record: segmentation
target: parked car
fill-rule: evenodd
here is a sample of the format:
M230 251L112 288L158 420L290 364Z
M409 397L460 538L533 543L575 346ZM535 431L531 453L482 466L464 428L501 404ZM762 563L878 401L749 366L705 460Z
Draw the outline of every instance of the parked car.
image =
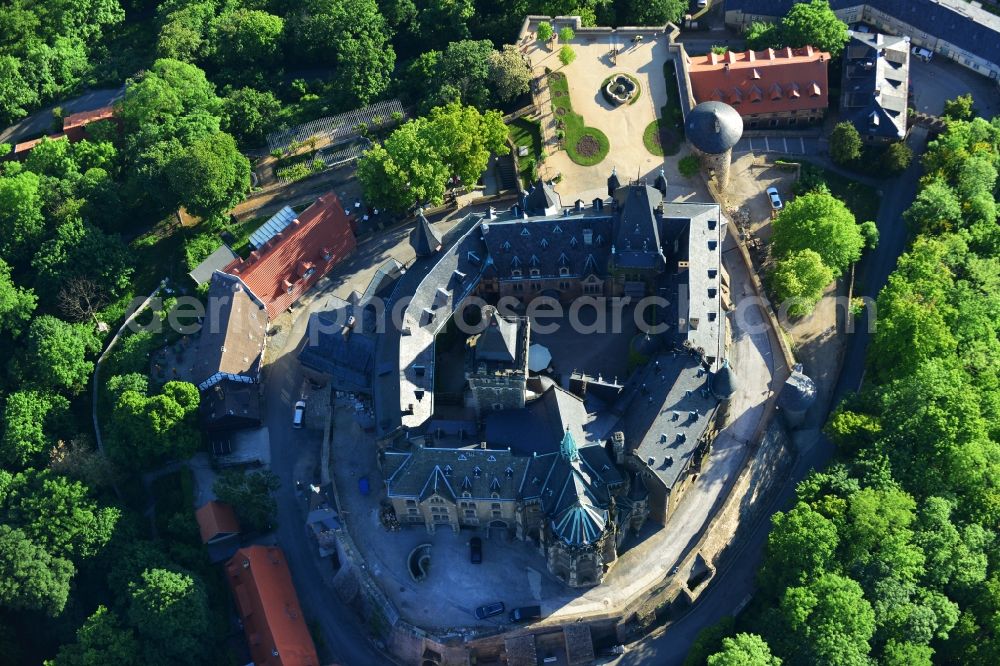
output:
M697 0L697 7L700 9L704 8L708 6L708 0Z
M929 62L933 56L933 52L923 47L914 46L911 50L912 54L920 58L925 62Z
M502 602L496 602L488 604L476 608L475 613L476 617L481 620L498 615L501 615L505 610L505 604Z
M769 197L771 206L773 210L780 210L783 208L783 204L779 195L778 190L774 187L770 187L766 189L766 193Z
M536 605L537 606L529 606L514 608L509 614L510 623L524 623L542 618L541 607Z
M304 419L306 404L304 400L299 400L294 404L293 420L292 424L293 428L304 428Z
M859 22L854 29L856 32L863 33L870 33L871 29L865 24Z
M473 537L470 541L470 559L472 563L477 564L482 563L482 540L478 537Z

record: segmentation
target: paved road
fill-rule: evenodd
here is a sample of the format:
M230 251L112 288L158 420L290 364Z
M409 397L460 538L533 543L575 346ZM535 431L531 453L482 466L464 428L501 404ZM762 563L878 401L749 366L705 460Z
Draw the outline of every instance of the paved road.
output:
M788 506L792 500L797 482L812 470L824 467L833 454L833 445L822 434L816 443L800 455L784 486L772 502L767 515L757 523L739 551L729 557L729 566L717 573L711 584L689 613L665 629L631 647L619 664L652 664L670 666L681 664L699 631L727 615L731 615L744 598L753 593L755 575L760 566L770 526L770 513ZM907 236L902 214L914 198L921 169L916 158L909 168L894 180L886 182L877 220L880 233L880 242L875 251L863 259L858 268L858 283L861 287L861 294L874 296L886 282L906 244ZM855 333L848 341L844 364L830 404L834 406L845 393L858 390L863 380L867 347L870 339L867 322L859 322ZM917 128L908 142L915 153L921 153L926 142L926 131Z
M52 111L55 106L61 106L65 113L74 113L102 107L115 102L124 95L124 87L113 89L102 89L89 91L78 97L58 104L49 106L30 115L0 132L0 143L16 143L23 139L29 139L51 132L53 120Z
M301 500L296 495L294 466L302 446L315 446L316 435L305 430L292 430L291 425L292 406L298 396L303 379L294 353L285 353L266 369L265 384L266 422L270 433L271 467L283 482L277 493L279 527L275 535L287 558L301 605L307 617L321 629L325 642L335 661L346 666L387 663L386 659L376 651L368 639L369 631L362 625L356 612L340 601L335 592L322 582L331 572L319 570L319 566L330 566L326 559L318 566L312 543L305 534ZM299 317L289 348L302 337L308 317Z

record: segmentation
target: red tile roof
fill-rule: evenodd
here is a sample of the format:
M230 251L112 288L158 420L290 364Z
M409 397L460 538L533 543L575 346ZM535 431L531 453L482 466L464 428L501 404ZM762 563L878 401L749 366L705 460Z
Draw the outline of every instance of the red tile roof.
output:
M36 146L44 140L48 139L53 141L67 138L65 134L60 133L52 135L45 136L19 143L14 146L13 154L18 157L22 157L32 150Z
M255 296L265 303L269 317L273 319L285 310L324 275L353 251L356 246L356 240L347 213L334 193L330 192L321 197L288 226L245 260L238 259L225 268L225 272L239 276Z
M224 537L240 533L240 526L233 509L229 504L217 501L210 501L196 510L196 520L199 526L202 542L206 544L220 537Z
M76 113L65 116L63 120L63 131L67 132L72 129L77 127L81 127L93 122L113 118L115 115L114 107L109 105L104 107Z
M724 56L712 53L690 58L689 73L696 102L721 101L730 104L743 116L754 114L822 109L828 107L828 66L830 54L807 46L799 49L786 48L744 53L727 52Z
M256 666L319 666L318 656L300 607L283 552L280 548L257 545L238 550L234 556L226 565L226 572L245 631L253 660Z

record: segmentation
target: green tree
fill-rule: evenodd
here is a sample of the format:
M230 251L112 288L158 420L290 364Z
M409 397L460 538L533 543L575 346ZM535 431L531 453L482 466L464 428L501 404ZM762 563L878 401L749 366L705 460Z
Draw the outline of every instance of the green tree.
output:
M243 199L250 189L250 164L248 159L240 153L232 136L222 131L198 139L181 155L167 166L167 177L179 202L193 215L208 217L226 212Z
M864 239L853 215L843 202L827 193L819 192L810 192L794 199L786 205L775 221L772 242L775 254L780 258L787 257L793 253L809 249L819 254L824 264L832 269L835 275L841 275L850 264L858 260L864 245Z
M800 502L788 513L776 512L772 518L772 529L768 538L766 562L760 573L761 583L768 589L778 591L789 585L801 584L825 571L834 561L839 542L836 525L827 518L804 503Z
M122 294L129 286L133 272L133 267L128 248L117 235L108 235L77 217L57 227L54 236L42 244L31 263L37 277L35 285L37 292L57 296L79 278L89 281L95 286L94 300L101 301L112 299ZM63 313L72 318L72 313Z
M833 281L833 271L824 264L820 255L812 250L807 249L789 254L786 258L779 260L770 278L779 302L783 305L788 302L788 313L794 316L803 316L811 313L815 306L822 297L824 289Z
M876 249L880 236L877 224L873 221L867 221L860 224L859 227L861 233L864 239L864 249Z
M559 59L563 66L567 66L576 60L576 53L572 47L564 44L559 51Z
M912 161L913 153L907 144L903 141L891 143L883 154L881 160L882 167L888 174L899 174L906 170Z
M69 410L69 401L61 395L30 390L23 390L8 394L3 413L3 437L0 443L0 458L6 466L14 467L24 466L55 445L57 437L52 436L64 429Z
M851 122L843 121L836 125L830 135L830 157L835 163L843 165L857 160L861 155L862 143L860 134Z
M490 54L489 67L489 78L494 98L501 104L507 103L522 94L528 92L531 78L531 71L525 59L516 46L507 44L501 51L494 51Z
M890 638L883 651L883 658L882 663L886 666L932 666L933 649L929 646L897 641Z
M678 22L688 8L688 3L684 0L622 0L616 3L616 13L619 20L619 25L648 26L661 26L669 22Z
M22 72L22 62L10 55L0 54L0 124L6 125L27 115L30 109L39 102L37 91L30 87Z
M229 92L224 99L223 115L225 130L237 138L244 147L263 145L267 132L276 129L276 122L281 109L281 102L269 91L260 91L246 86Z
M904 214L904 218L908 221L915 232L920 233L941 233L955 228L962 216L961 205L955 191L942 180L935 179L922 188L909 208Z
M704 666L709 656L721 650L723 639L734 634L735 622L733 616L724 616L714 624L703 627L696 636L683 662L683 666Z
M218 498L234 507L241 524L247 530L261 532L269 531L276 527L277 503L272 494L280 488L280 479L270 471L243 472L236 470L229 470L220 475L213 486L213 491Z
M163 18L156 44L156 52L159 58L167 58L192 63L202 56L207 49L207 37L209 23L215 16L216 3L208 1L192 3L170 12Z
M132 629L123 626L117 615L104 606L99 606L77 631L75 643L64 645L60 648L57 659L45 662L45 666L103 666L110 664L125 666L138 666L143 663L141 647Z
M953 120L971 120L975 114L973 106L974 102L971 92L958 96L954 99L945 101L944 106L943 117Z
M809 45L829 52L834 58L839 55L849 40L848 26L835 15L827 0L813 0L809 3L803 2L795 3L781 21L781 34L783 45L795 48Z
M37 298L31 289L25 289L15 285L11 277L11 267L0 258L0 331L16 336L20 334L29 320L37 304Z
M347 102L350 106L363 105L380 96L388 88L397 57L388 37L388 28L375 0L310 0L306 4L308 13L301 19L298 39L305 56L317 63L327 63L333 55L338 74L338 83L348 94Z
M149 467L159 462L172 459L186 459L195 453L201 442L197 426L197 413L200 397L196 386L185 382L173 381L166 383L159 394L148 396L131 389L125 390L118 396L112 423L113 436L109 442L109 454L121 464L137 464L143 467Z
M130 598L128 610L129 621L143 641L147 659L151 659L155 664L164 661L176 663L197 663L204 647L209 618L207 598L202 583L191 575L166 569L152 568L142 572L140 579L129 584Z
M41 611L53 616L60 614L68 601L71 580L75 572L73 564L65 559L51 556L45 549L34 544L22 531L0 523L0 604L14 610L32 610Z
M790 631L782 641L787 646L786 652L794 658L788 661L834 666L868 666L869 641L875 630L874 612L857 581L832 573L824 573L808 584L786 589L780 604L780 612Z
M438 91L434 101L443 104L457 101L474 106L478 109L485 110L492 95L490 88L492 69L492 59L495 52L489 40L462 40L448 45L441 58L438 70Z
M558 35L559 41L564 44L566 44L575 38L575 32L570 26L565 26L559 30Z
M281 42L284 29L284 22L282 18L259 10L239 8L226 11L212 21L210 29L212 58L227 75L239 79L239 73L245 70L267 70L275 67L281 56Z
M763 50L780 46L782 41L780 29L780 25L773 23L754 21L749 24L744 35L746 40L747 48L754 50Z
M36 544L55 557L73 559L93 557L108 543L121 514L120 509L109 507L99 507L90 495L89 489L80 483L46 470L38 471L30 469L9 477L5 497L0 496L0 514L6 523L20 529ZM0 489L3 489L3 480L0 476Z
M733 637L723 638L721 651L708 657L706 666L780 666L783 661L771 654L770 647L764 639L755 634L740 633Z
M93 363L86 358L99 350L99 343L89 326L81 324L69 324L49 315L42 315L33 320L28 330L27 339L27 357L32 374L41 386L66 390L74 394L78 393L84 388L93 370Z
M542 21L538 23L536 30L536 35L539 42L546 43L552 39L554 32L552 25L547 21Z
M16 266L31 254L41 241L44 230L44 220L42 209L41 181L38 175L26 170L11 176L4 177L0 176L0 251L5 259Z

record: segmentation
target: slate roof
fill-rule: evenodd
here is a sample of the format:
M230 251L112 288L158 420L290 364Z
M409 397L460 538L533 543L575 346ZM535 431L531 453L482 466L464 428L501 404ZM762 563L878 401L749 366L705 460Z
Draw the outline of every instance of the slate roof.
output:
M197 357L192 374L193 382L203 391L225 376L241 376L252 382L256 382L260 368L266 339L267 315L262 303L250 292L239 278L218 271L213 274L209 288L206 312L198 344Z
M720 400L728 400L735 394L737 385L735 374L727 359L723 363L717 372L712 373L710 384L712 393Z
M743 129L742 117L731 105L717 101L706 101L698 104L689 112L685 121L685 131L687 139L702 152L710 154L720 154L732 148L740 139Z
M909 37L894 37L877 33L853 33L844 51L844 67L841 98L842 115L854 125L861 134L892 139L903 139L906 133L910 46Z
M778 396L777 405L782 409L793 412L804 412L815 402L817 395L817 388L814 381L799 370L795 370L788 378Z
M237 259L237 255L225 244L223 244L211 254L192 271L189 274L198 286L211 280L213 273L220 271Z
M619 188L613 196L620 210L615 233L615 263L618 268L661 269L665 267L665 261L660 244L659 225L657 210L663 201L663 195L659 190L640 182Z
M390 497L410 498L422 501L435 494L454 500L467 491L472 499L491 499L492 493L497 492L500 500L515 501L529 458L515 455L508 449L456 448L428 448L418 446L409 451L386 450L383 467L387 475L387 492Z
M500 315L496 308L488 306L483 309L484 327L475 342L474 353L476 361L496 362L516 366L521 355L519 345L519 319L509 319ZM526 320L522 320L526 327Z
M691 57L689 68L692 91L697 102L715 101L728 103L742 116L754 114L824 109L828 106L828 66L830 54L808 46L798 49L787 48L737 53L730 50L723 55L712 53Z
M992 63L1000 65L1000 17L962 0L830 0L830 6L835 11L852 7L865 6L888 14L920 31L952 43ZM726 12L737 11L762 17L780 17L786 14L796 0L726 0Z
M258 384L237 382L227 378L217 382L202 392L199 407L201 421L207 431L228 431L257 426L261 423L260 389Z
M451 317L454 311L477 286L487 257L487 252L479 228L473 226L450 248L438 256L433 266L415 288L412 297L403 313L397 366L399 379L398 409L401 414L402 425L409 427L422 426L433 414L434 372L434 341L437 333Z
M284 553L279 547L255 545L238 550L234 556L226 565L226 572L248 642L253 662L259 666L319 666L320 662L298 600Z
M483 222L483 238L489 253L489 274L502 280L530 279L532 270L538 270L538 277L584 277L591 274L607 276L613 228L611 217L586 214L576 214L568 216L550 217Z
M510 409L487 413L485 420L485 438L491 445L510 447L521 454L548 453L557 451L560 440L568 428L578 444L584 445L594 439L587 431L587 427L594 419L587 409L583 400L556 385L552 385L537 399L530 402L522 409Z
M269 317L273 318L282 313L335 265L355 250L356 242L347 213L333 192L329 192L319 198L294 221L255 251L245 260L237 260L225 268L226 272L240 277L253 293L266 304Z
M347 319L356 308L341 300L333 312L311 312L303 345L297 357L304 366L330 375L332 384L339 390L368 393L371 389L371 375L374 361L375 337L363 331L363 326L359 317L353 330L344 327Z
M522 202L524 210L528 215L535 216L553 215L562 209L561 196L556 192L551 182L547 182L540 178L531 188Z
M418 215L416 223L409 237L409 241L415 252L418 257L430 256L441 249L442 245L440 234L434 229L421 211Z

